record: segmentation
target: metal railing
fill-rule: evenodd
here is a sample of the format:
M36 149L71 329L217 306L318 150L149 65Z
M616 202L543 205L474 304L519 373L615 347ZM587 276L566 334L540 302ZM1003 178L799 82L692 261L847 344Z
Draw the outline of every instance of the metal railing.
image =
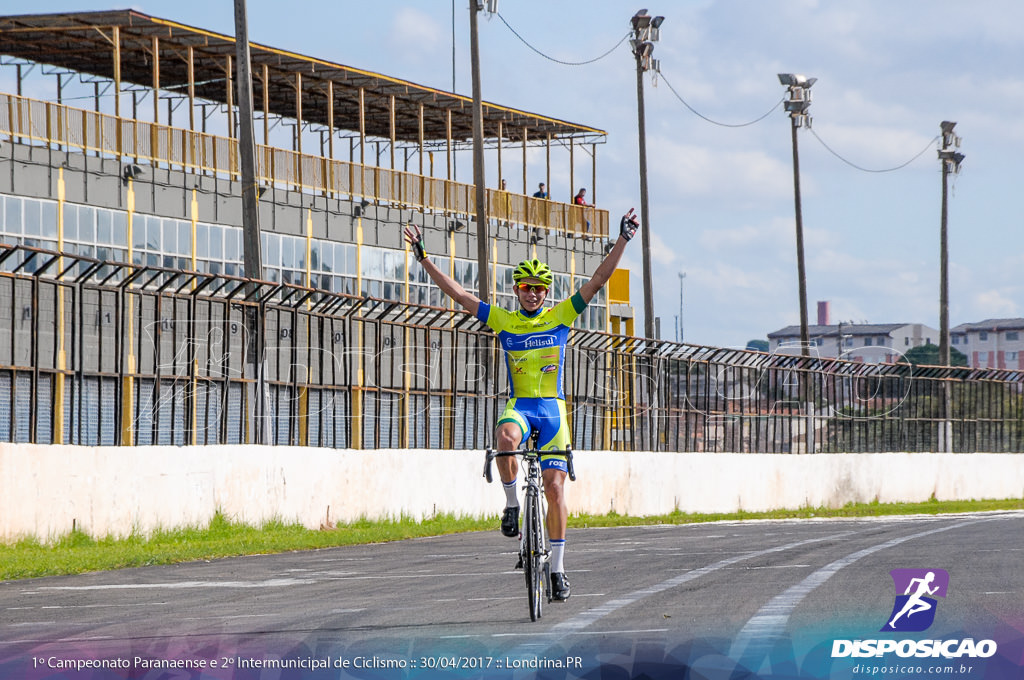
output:
M239 180L238 140L195 131L125 118L0 92L0 134L22 141L166 165L186 172L215 174ZM326 195L332 197L365 200L472 217L477 211L473 185L396 170L326 158L270 146L257 145L257 181L264 185ZM491 218L509 224L544 228L575 236L589 234L596 237L608 237L608 212L591 206L581 206L488 189L486 209Z
M235 444L255 441L259 423L266 423L270 443L341 448L482 448L489 445L507 390L504 360L492 333L470 315L451 310L202 273L108 262L22 246L0 246L0 441L102 445L183 444ZM906 364L877 364L686 345L574 329L570 336L564 379L574 444L579 449L763 452L970 451L1021 452L1024 448L1024 372L988 369L917 367ZM257 378L248 367L247 312L257 306L264 315L263 394L256 394Z

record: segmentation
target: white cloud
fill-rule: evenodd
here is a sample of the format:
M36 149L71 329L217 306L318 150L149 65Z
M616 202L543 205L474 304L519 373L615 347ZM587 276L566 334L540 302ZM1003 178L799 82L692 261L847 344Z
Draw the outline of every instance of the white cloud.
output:
M777 218L762 224L745 224L734 227L704 229L698 236L698 245L714 252L750 252L762 258L771 253L776 257L782 256L785 251L783 244L787 244L794 239L794 230L793 221L782 218Z
M1015 317L1020 316L1020 305L1014 300L1006 296L1006 291L998 290L984 290L973 294L971 308L978 317L977 321L986 318Z
M661 186L667 188L672 196L727 196L730 201L749 201L756 198L773 198L792 190L792 171L775 158L760 150L724 150L683 143L670 138L654 137L649 140L649 158L651 174Z
M401 7L395 14L389 40L393 47L405 53L420 55L431 54L440 46L445 44L450 38L433 16L411 7Z

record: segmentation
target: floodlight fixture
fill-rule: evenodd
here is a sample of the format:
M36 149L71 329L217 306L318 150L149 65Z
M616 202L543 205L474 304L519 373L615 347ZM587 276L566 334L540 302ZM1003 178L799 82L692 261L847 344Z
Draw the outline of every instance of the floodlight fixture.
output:
M938 152L939 159L945 162L948 169L953 173L958 173L961 164L965 158L965 154L949 149L943 149Z
M652 18L648 15L648 11L645 9L640 9L631 19L631 23L634 31L641 31L647 28L651 24Z
M799 115L805 114L811 103L809 100L787 100L784 107L787 112L793 113Z
M778 77L781 84L790 87L810 88L817 80L817 78L809 78L801 74L778 74Z
M957 122L946 121L940 122L941 131L943 135L948 135L953 133L953 130Z
M654 29L659 29L665 18L664 16L657 16L652 19L651 26Z

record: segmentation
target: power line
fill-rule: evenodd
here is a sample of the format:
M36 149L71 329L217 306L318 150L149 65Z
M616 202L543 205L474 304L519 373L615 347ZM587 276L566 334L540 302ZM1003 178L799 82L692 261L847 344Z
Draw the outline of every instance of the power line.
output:
M865 168L854 163L845 158L826 144L816 132L812 128L808 127L812 134L826 150L848 165L863 172L874 173L884 173L891 172L902 169L912 163L929 150L932 144L939 139L938 135L930 140L922 150L907 161L894 167L882 169L873 169Z
M530 49L542 57L559 64L570 66L578 66L591 64L608 56L631 36L631 32L627 32L617 44L601 55L593 59L576 62L565 61L549 56L532 45L521 36L505 19L500 13L494 12L498 17L511 32L525 45Z
M658 74L675 96L687 109L700 118L708 122L722 127L733 128L739 128L749 126L759 122L766 118L778 108L783 103L784 99L776 103L768 112L749 122L734 124L725 123L714 120L700 113L684 100L682 96L675 90L663 73Z

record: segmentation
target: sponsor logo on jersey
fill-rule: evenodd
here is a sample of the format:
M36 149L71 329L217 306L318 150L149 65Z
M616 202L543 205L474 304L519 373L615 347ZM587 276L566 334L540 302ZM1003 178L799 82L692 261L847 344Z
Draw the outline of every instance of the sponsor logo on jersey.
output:
M504 338L505 349L511 351L520 351L547 348L557 346L558 342L557 336L546 334L522 335L517 336L510 334Z

